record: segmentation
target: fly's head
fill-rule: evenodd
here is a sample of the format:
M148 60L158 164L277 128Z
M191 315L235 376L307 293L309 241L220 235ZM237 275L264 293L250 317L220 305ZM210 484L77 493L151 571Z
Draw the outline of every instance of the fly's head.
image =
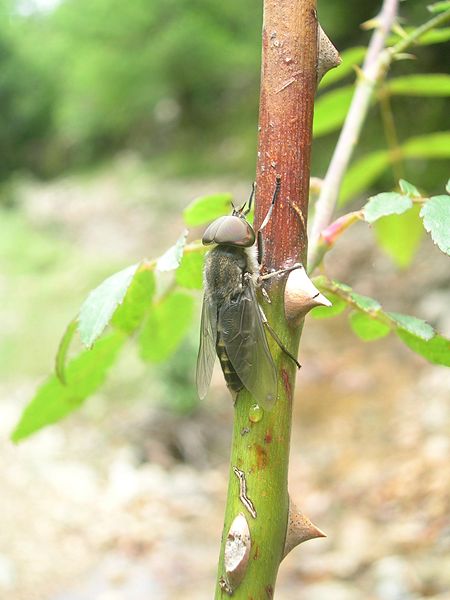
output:
M250 212L253 194L250 198L240 209L233 206L233 214L220 217L211 223L206 230L202 238L202 243L205 245L215 244L233 246L246 248L254 245L256 237L255 232L251 224L246 219L246 215Z

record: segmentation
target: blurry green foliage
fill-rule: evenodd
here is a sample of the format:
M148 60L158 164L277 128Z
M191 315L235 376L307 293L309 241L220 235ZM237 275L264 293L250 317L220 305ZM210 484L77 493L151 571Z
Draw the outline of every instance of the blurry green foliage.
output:
M90 166L124 149L135 150L172 175L206 171L243 173L248 177L254 167L260 55L261 0L218 2L214 0L162 0L123 2L116 0L63 0L52 10L25 12L20 0L0 0L0 85L2 108L0 115L0 180L19 170L54 177L69 168ZM322 176L352 92L354 65L361 63L369 34L358 26L379 10L379 0L348 1L344 12L336 3L324 1L319 6L320 21L342 53L343 65L325 76L319 90L314 127L320 142L313 156L313 172ZM416 135L440 130L446 114L444 95L449 93L442 48L436 43L446 37L444 28L429 33L415 49L417 65L407 60L395 65L385 91L391 95L400 141L409 136L412 119L417 127ZM379 112L375 107L360 148L368 156L386 147ZM421 184L432 191L433 182L443 178L443 163L429 164L429 156L420 155ZM427 17L423 3L403 3L400 10L406 23L422 22ZM383 167L372 170L373 178L364 182L367 187L381 177L386 188L391 182L388 159L382 157ZM423 101L422 95L435 97L430 105Z

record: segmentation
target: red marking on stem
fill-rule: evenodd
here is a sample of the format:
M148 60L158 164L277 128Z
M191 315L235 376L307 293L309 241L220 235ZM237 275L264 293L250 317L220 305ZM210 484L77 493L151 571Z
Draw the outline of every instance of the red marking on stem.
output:
M264 438L264 442L267 444L270 444L272 441L272 434L270 430L267 430Z
M268 462L268 458L267 453L263 446L259 445L260 444L255 444L256 460L256 465L258 470L262 470L263 469L267 466Z
M256 560L258 559L259 555L259 546L256 546L254 553L253 559Z
M270 600L273 598L274 590L273 591L273 586L269 584L265 587L266 597Z
M292 390L288 372L284 368L281 370L281 374L284 387L289 401L291 402L292 400Z

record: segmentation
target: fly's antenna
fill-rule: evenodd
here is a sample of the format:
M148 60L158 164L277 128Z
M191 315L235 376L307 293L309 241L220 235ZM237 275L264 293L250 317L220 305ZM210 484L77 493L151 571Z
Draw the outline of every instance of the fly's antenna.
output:
M274 191L271 203L268 211L259 229L259 233L260 232L265 228L271 217L274 207L276 201L279 195L281 184L281 176L277 174L276 178L276 182Z
M255 180L252 184L252 186L250 196L246 204L247 204L247 209L243 210L245 206L245 203L242 208L241 212L245 217L251 210L254 198L256 186Z

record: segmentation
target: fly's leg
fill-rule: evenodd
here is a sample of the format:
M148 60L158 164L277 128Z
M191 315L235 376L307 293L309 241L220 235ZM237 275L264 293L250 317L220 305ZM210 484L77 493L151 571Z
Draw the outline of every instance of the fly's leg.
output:
M251 191L250 196L246 204L247 204L247 207L244 211L243 209L242 213L245 217L251 210L255 193L256 186L256 182L253 182Z
M271 300L269 295L265 288L261 286L260 288L263 296L267 303L271 304Z
M277 270L262 276L258 276L256 284L259 285L262 294L265 300L270 304L271 302L269 295L265 288L262 285L263 281L267 280L275 276L281 275L303 267L300 263L296 263L291 267L283 269Z
M261 306L259 306L262 318L263 323L267 328L269 332L282 351L296 364L298 369L300 369L301 365L292 353L286 348L276 332L268 322L267 318Z
M260 282L272 278L272 277L288 273L294 270L298 269L303 268L303 265L299 263L295 263L293 266L286 268L274 271L258 277Z
M271 203L268 211L257 233L257 255L258 263L261 267L264 253L264 245L263 241L262 232L268 223L271 217L274 207L276 201L279 195L281 184L281 176L277 174L275 189L273 194Z

